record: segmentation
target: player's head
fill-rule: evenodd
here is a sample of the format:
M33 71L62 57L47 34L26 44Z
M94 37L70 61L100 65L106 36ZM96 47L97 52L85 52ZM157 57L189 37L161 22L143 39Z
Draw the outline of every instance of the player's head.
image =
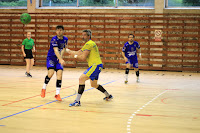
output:
M58 37L62 37L64 32L64 27L62 25L58 25L56 28L56 33Z
M27 32L27 38L30 39L31 37L31 32Z
M88 30L83 30L82 37L83 35L83 40L85 41L89 41L87 40L91 39L92 34L91 30L90 30L86 29Z
M130 42L133 42L135 37L133 34L129 34L128 38Z

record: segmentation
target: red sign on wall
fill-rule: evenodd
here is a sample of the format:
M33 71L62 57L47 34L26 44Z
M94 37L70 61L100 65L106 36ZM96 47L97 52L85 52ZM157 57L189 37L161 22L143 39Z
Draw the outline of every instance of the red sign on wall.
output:
M155 41L161 41L162 35L162 30L155 30Z

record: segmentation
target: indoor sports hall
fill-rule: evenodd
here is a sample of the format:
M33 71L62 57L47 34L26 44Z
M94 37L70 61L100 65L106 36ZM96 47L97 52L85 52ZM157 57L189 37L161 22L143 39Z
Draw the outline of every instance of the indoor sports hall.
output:
M0 0L0 133L115 133L200 133L200 12L200 0ZM58 34L56 27L61 24L64 28L64 35L69 39L66 48L75 51L82 49L85 45L83 34L83 30L90 29L92 33L91 40L96 43L103 66L97 82L112 95L112 99L104 99L105 95L95 88L92 88L89 80L85 82L85 88L81 98L81 106L68 107L76 98L79 93L81 75L88 69L88 64L86 60L81 60L75 56L71 56L69 52L64 53L62 57L65 62L63 70L60 94L62 101L55 99L55 93L57 96L57 85L58 71L57 69L46 87L46 96L42 99L41 94L47 74L47 55L52 43L52 38ZM138 41L140 48L135 52L138 57L139 79L137 83L136 68L132 67L129 69L128 82L124 83L127 70L126 62L122 55L122 50L125 43L129 41L129 34L134 34L134 41ZM23 42L28 37L28 33L31 33L31 37L34 42L34 48L32 52L34 64L29 73L31 76L27 74L27 55L24 56L23 49ZM25 13L31 16L31 20L25 24L20 17Z

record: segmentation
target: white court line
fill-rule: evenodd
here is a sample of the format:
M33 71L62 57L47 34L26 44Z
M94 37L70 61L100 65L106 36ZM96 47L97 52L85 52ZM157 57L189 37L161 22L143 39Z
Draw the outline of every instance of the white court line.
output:
M127 124L127 133L131 133L130 129L131 130L130 128L131 126L131 122L133 118L136 114L137 113L142 109L143 109L154 100L156 99L163 94L169 90L165 90L165 91L159 94L152 99L140 108L129 117Z

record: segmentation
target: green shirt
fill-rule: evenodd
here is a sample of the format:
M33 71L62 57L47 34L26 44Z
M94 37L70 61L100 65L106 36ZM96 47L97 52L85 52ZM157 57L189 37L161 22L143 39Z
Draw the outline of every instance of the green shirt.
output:
M22 45L25 45L25 49L32 49L34 45L34 42L32 38L30 38L30 40L27 38L23 40Z

